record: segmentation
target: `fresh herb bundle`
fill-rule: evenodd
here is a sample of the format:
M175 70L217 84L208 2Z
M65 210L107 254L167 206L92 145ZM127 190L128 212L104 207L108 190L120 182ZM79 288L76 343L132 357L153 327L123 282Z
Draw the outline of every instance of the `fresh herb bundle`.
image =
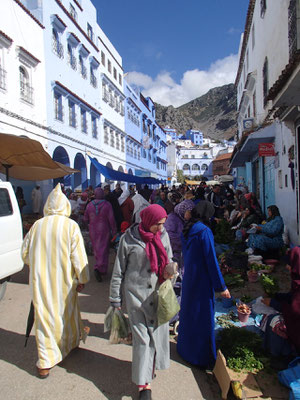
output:
M260 278L260 281L263 287L263 288L267 295L272 296L279 291L279 287L277 278L263 274L262 274Z
M218 337L220 348L226 358L227 366L237 372L255 372L263 369L266 365L266 359L263 354L262 349L262 339L255 333L243 328L233 327L229 327L220 332Z

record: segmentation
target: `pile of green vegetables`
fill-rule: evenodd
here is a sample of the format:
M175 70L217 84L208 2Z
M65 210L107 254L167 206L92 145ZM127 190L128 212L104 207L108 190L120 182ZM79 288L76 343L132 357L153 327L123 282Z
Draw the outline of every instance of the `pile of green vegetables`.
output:
M272 296L279 291L279 287L278 280L276 277L269 276L264 274L262 274L260 278L260 282L262 285L264 290L267 295Z
M228 221L221 219L216 225L214 231L214 239L216 243L223 244L227 244L231 243L234 239L234 234L232 230L231 231L231 226Z
M238 274L228 274L223 276L226 286L229 288L235 288L244 286L245 282L243 278L242 279L242 275L237 273Z
M267 359L264 355L262 349L262 339L255 333L243 328L234 327L230 327L221 331L218 336L219 346L226 359L227 365L229 368L237 372L256 372L264 369L267 365Z

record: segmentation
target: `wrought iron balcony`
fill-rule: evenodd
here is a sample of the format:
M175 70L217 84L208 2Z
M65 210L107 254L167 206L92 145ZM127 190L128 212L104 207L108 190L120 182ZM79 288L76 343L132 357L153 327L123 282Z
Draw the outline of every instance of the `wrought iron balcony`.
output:
M64 54L63 45L58 41L54 39L52 41L52 50L58 57L62 59L64 58Z
M69 57L68 62L69 64L73 70L77 70L77 62L76 58L72 55L70 56Z
M288 10L288 30L289 50L289 54L290 60L292 57L298 49L298 42L297 38L298 34L297 29L297 1L295 0L290 0L290 2Z
M109 102L109 93L105 88L103 91L103 99L105 102Z

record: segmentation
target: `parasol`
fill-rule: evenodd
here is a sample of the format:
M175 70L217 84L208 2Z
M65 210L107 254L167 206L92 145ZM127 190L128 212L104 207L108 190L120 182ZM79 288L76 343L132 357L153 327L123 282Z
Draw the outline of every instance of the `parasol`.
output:
M38 181L57 178L74 173L81 172L55 161L51 157L44 149L42 145L39 141L10 134L0 133L0 172L6 174L6 180L9 180L9 176L10 176L16 179Z

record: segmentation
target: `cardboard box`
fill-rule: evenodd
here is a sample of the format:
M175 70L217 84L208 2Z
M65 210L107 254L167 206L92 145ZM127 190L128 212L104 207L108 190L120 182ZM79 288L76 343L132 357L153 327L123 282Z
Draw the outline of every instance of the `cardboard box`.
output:
M228 368L226 364L226 360L224 356L220 350L218 350L216 363L213 372L219 384L222 394L222 399L226 399L231 386L231 382L236 381L241 382L243 389L243 399L259 398L260 396L264 396L258 385L254 375L251 373L238 373Z

